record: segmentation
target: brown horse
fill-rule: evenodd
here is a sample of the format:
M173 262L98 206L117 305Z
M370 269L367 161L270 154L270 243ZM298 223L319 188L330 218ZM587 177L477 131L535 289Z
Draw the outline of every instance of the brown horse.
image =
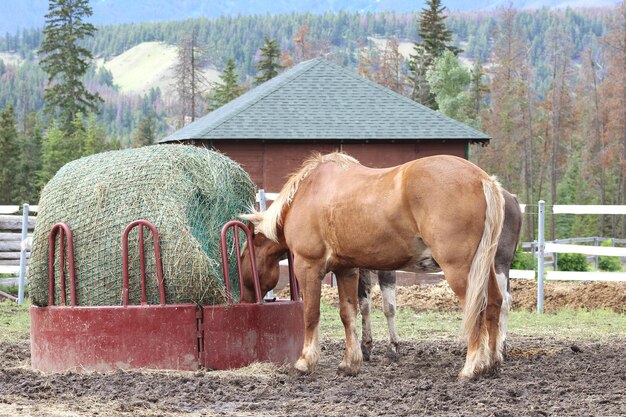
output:
M313 156L289 179L270 208L262 213L254 211L241 217L253 223L256 233L253 241L262 293L272 289L278 281L279 259L289 250L293 254L295 271L304 301L305 338L302 353L294 367L303 374L313 372L318 364L320 352L318 333L322 277L330 270L336 274L340 305L340 314L346 334L346 349L338 372L356 376L362 363L362 353L357 339L356 320L358 305L358 268L382 270L420 270L437 265L441 267L449 284L464 306L464 332L468 345L466 363L460 374L460 378L473 378L497 366L501 361L499 319L502 300L494 269L494 258L504 216L504 201L499 183L467 160L451 156L435 156L423 158L393 168L373 169L362 166L353 158L341 153ZM254 297L248 247L242 251L244 288L243 296L246 301L252 301Z
M510 289L509 271L516 252L522 225L522 214L517 197L502 188L502 193L505 200L505 211L504 222L495 257L495 269L500 291L503 296L500 318L500 330L501 336L498 342L505 344L508 315L512 300ZM396 329L395 317L396 307L396 275L394 271L376 271L382 298L382 309L387 321L389 337L389 345L384 359L388 361L394 361L399 358L398 351L399 339ZM362 320L362 330L361 347L364 359L369 360L372 349L372 341L370 310L371 306L371 290L372 284L371 271L366 269L360 269L358 290L359 296L359 304Z

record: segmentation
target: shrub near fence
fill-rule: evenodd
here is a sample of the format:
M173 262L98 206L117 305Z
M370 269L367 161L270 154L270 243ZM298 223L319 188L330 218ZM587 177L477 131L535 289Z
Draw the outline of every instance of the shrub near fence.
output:
M609 256L600 256L597 261L597 265L600 270L610 272L617 272L622 270L622 265L619 257ZM614 244L612 238L603 242L600 246L607 247L612 247Z

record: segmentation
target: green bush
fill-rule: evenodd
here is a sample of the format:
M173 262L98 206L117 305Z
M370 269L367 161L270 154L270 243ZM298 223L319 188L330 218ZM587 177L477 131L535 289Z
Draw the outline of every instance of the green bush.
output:
M19 287L15 285L8 286L2 285L0 285L0 291L2 291L9 294L18 294Z
M511 269L526 270L533 270L535 266L535 262L534 262L532 253L528 252L523 252L521 245L518 245L511 267Z
M576 271L583 272L588 271L588 267L586 255L574 253L566 253L558 255L557 266L558 270L563 271Z
M621 271L622 267L619 257L613 256L600 256L598 259L598 268L602 271L612 272L616 272ZM600 246L607 247L612 247L612 240L608 240L603 242Z

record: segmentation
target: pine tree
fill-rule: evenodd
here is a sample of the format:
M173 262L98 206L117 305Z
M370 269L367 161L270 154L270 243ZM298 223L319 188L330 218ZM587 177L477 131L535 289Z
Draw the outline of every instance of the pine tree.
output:
M133 135L132 143L132 147L135 148L151 145L155 143L155 136L154 121L151 115L149 115L142 119L139 125L135 131Z
M271 40L266 36L264 36L264 46L260 49L261 53L261 57L259 61L255 66L260 74L255 77L254 84L257 85L267 81L278 75L278 71L283 68L280 62L280 50L276 40Z
M233 60L231 57L227 62L227 64L224 73L220 75L220 82L215 84L210 97L211 105L211 109L214 110L233 100L241 95L243 91L237 81L237 75L235 71L235 65Z
M49 11L46 17L46 24L43 32L44 38L38 53L44 56L40 61L40 66L48 75L48 87L45 93L46 109L58 116L62 126L67 132L71 132L72 122L78 113L84 113L97 110L102 101L98 93L88 92L81 79L86 73L89 66L89 61L93 58L91 52L81 45L81 41L88 37L93 37L96 30L92 24L84 22L85 18L93 15L88 0L49 0Z
M42 128L36 113L33 111L27 115L25 122L24 130L19 136L20 152L19 173L17 179L18 199L17 203L34 203L38 202L40 189L36 184L37 174L41 169Z
M412 89L412 99L437 110L437 105L433 95L430 92L428 84L425 79L425 75L436 59L443 55L444 51L448 50L457 55L461 50L450 44L452 40L452 33L446 26L444 21L448 17L444 14L446 7L441 5L441 0L426 0L426 6L421 12L418 19L419 25L418 35L421 39L421 42L415 42L414 47L414 52L409 59L409 68L411 72L409 78Z
M0 114L0 204L15 204L18 192L16 179L19 173L19 154L18 135L16 125L15 113L12 105L7 105Z
M447 17L445 14L446 7L441 5L441 0L426 0L426 6L420 14L419 21L420 28L418 32L419 37L421 37L423 46L428 55L434 59L443 55L444 51L448 50L452 52L457 56L461 49L449 44L452 42L452 31L446 27L445 20Z

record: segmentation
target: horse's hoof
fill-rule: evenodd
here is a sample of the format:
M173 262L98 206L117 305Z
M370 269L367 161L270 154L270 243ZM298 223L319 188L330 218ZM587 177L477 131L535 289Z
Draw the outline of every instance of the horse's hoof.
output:
M294 368L299 374L304 375L308 375L312 373L313 371L312 367L309 367L308 363L304 360L300 359L294 364Z
M458 380L461 382L471 381L476 380L482 377L498 377L500 369L500 365L495 363L490 366L483 367L478 369L475 369L471 372L466 371L464 370L459 373Z
M466 382L473 381L477 379L481 376L482 372L481 370L474 369L472 370L464 369L459 373L458 378L459 382Z
M476 376L469 376L461 374L459 374L458 379L459 382L462 383L468 383L475 380L476 378Z
M337 370L337 374L343 376L349 376L354 377L352 376L357 376L359 372L359 368L357 367L351 366L341 363L338 368Z
M500 367L498 366L494 366L490 368L485 370L482 374L482 376L490 378L494 377L498 377L500 373Z

